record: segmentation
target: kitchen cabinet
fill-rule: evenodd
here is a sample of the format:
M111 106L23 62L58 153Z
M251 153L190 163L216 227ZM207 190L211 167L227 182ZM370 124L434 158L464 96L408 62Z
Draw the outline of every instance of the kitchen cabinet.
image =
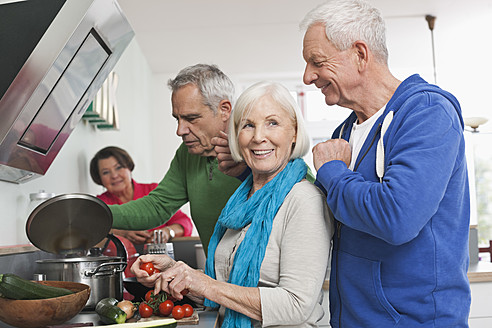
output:
M472 293L472 302L469 320L469 328L488 328L492 327L492 307L490 302L491 298L492 290L492 281L490 282L476 282L470 284Z
M492 306L490 301L492 293L492 263L488 262L479 262L470 265L468 273L472 297L472 301L469 318L469 328L488 328L492 327ZM319 327L330 327L329 322L329 316L328 287L329 283L327 280L323 286L324 295L323 306L326 312L319 325Z
M492 327L492 307L490 302L492 293L492 263L488 262L477 262L479 263L470 265L468 276L469 277L472 296L472 300L469 321L469 328L488 328Z

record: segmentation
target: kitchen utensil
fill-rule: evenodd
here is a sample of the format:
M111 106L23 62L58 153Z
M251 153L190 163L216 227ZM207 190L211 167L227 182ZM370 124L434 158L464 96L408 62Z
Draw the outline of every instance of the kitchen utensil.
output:
M112 297L122 301L123 295L123 282L122 273L126 266L126 262L122 261L122 257L92 256L85 256L83 257L37 260L37 271L43 272L48 280L53 280L72 281L86 284L90 286L92 291L91 295L83 310L93 310L99 300L108 297Z
M0 320L12 326L19 327L42 327L50 325L55 325L63 323L72 318L80 312L88 300L90 293L90 287L84 284L72 282L56 281L40 281L41 284L65 288L75 292L72 294L54 298L34 300L14 300L0 297Z
M93 310L100 299L107 297L113 297L119 300L123 299L123 280L122 273L126 266L126 252L122 243L118 238L108 233L112 225L112 215L106 204L95 197L84 194L64 194L52 198L44 202L34 209L27 221L26 228L29 239L35 246L48 252L58 254L57 258L37 260L37 272L45 274L47 280L56 280L77 282L86 284L91 287L92 292L84 310ZM117 256L104 256L101 249L92 247L106 236L115 243L117 251ZM89 248L89 254L85 255Z
M42 281L46 280L46 275L44 274L35 273L33 276L33 280L36 281Z
M153 241L152 243L148 243L144 245L144 254L166 254L172 258L174 259L174 252L173 243L164 243L163 240L163 231L159 229L153 231Z
M29 216L26 225L26 232L29 239L35 246L47 252L58 254L70 254L88 250L102 240L108 233L112 226L112 215L106 204L99 199L90 195L84 194L62 194L49 199L35 208Z

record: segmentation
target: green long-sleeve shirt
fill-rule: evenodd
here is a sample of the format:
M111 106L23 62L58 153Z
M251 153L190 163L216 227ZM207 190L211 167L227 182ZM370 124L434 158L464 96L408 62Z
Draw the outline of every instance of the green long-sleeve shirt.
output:
M192 219L197 229L205 251L208 251L208 244L218 218L227 201L241 183L238 179L226 175L219 171L217 159L213 157L205 157L189 154L186 146L182 143L177 151L165 176L156 188L146 196L122 205L109 205L113 216L113 228L121 229L140 230L148 229L164 224L179 209L189 201Z

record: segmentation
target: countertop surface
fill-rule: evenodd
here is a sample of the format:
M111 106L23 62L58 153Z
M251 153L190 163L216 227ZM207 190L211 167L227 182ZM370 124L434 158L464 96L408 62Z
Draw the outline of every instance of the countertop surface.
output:
M218 311L198 311L199 319L198 324L192 325L178 325L179 328L213 328L218 327L217 319ZM93 323L93 326L98 326L99 322L99 318L97 314L93 312L82 312L80 313L72 319L66 322L65 324L86 323ZM0 321L0 327L3 328L13 328L13 327L4 323ZM104 327L103 325L100 327Z
M471 283L480 282L492 282L492 262L488 262L480 261L479 262L474 264L470 264L468 272L468 276L469 280Z
M197 325L183 325L179 324L178 327L181 328L191 327L200 328L211 328L218 327L217 320L217 311L198 311L199 321ZM90 322L94 323L94 326L97 326L99 322L99 316L94 312L82 312L76 316L76 317L66 323L81 323Z

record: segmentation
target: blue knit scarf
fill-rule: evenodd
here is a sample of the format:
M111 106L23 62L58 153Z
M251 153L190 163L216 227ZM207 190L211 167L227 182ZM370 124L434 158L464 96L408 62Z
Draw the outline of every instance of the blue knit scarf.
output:
M287 195L295 184L305 178L307 171L306 163L301 159L294 159L289 162L283 170L248 199L248 195L251 189L253 181L251 173L231 197L222 211L210 240L206 264L205 273L215 279L215 267L214 260L216 248L227 229L239 230L251 223L241 244L237 249L228 282L236 285L248 287L257 287L259 280L260 270L272 228L274 218ZM224 321L221 327L252 327L251 318L242 314L226 308ZM205 306L217 308L218 304L205 298Z

